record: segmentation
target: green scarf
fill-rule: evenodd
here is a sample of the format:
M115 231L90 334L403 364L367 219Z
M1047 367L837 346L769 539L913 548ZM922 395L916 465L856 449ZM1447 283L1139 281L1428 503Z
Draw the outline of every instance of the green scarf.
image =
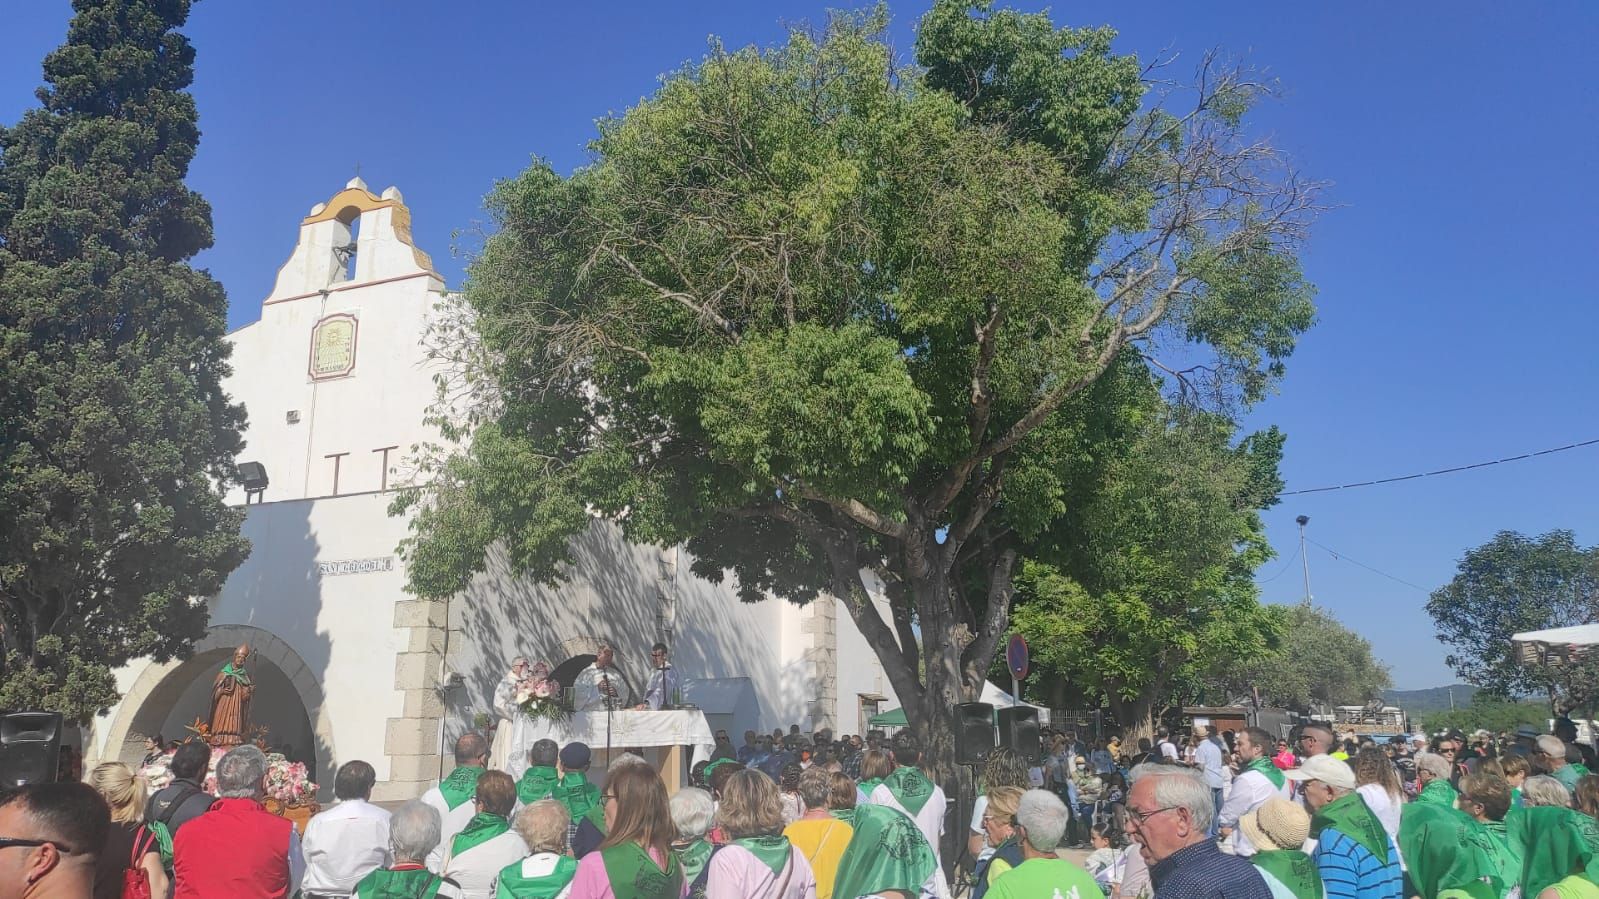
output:
M528 804L549 797L560 779L557 769L547 766L534 766L526 770L517 784L517 792L522 804Z
M1443 778L1438 778L1429 782L1417 795L1415 802L1422 803L1436 803L1450 807L1454 807L1458 797L1458 793L1448 780Z
M1487 821L1481 823L1490 859L1501 882L1508 887L1518 884L1521 876L1522 860L1522 851L1520 846L1512 843L1505 821Z
M673 852L667 852L667 868L663 871L640 845L632 840L600 851L610 887L616 899L678 899L682 892L683 872Z
M855 808L845 808L843 809L830 809L829 814L834 818L843 822L852 824L855 816Z
M791 854L790 842L787 837L779 835L740 838L733 840L732 844L740 847L751 853L776 875L780 875L789 861Z
M1547 806L1524 807L1513 824L1519 834L1524 851L1521 881L1524 897L1535 897L1546 888L1558 882L1589 863L1594 853L1583 838L1578 812L1567 808Z
M890 890L898 890L918 897L922 885L932 876L937 864L933 851L913 820L892 808L876 805L864 805L855 809L854 834L839 863L833 893L837 897L858 897Z
M464 829L455 836L451 848L452 856L457 857L470 849L504 833L510 829L509 821L505 817L485 812L479 812L472 817Z
M1349 793L1325 805L1312 817L1310 836L1319 839L1323 830L1329 828L1336 830L1354 840L1369 851L1383 864L1387 864L1390 841L1380 821L1357 793Z
M1287 781L1286 777L1282 777L1282 771L1267 758L1263 757L1250 762L1245 771L1258 771L1274 789L1280 790Z
M1412 883L1421 896L1432 897L1445 890L1457 890L1488 899L1503 895L1506 883L1513 884L1519 879L1519 871L1512 871L1506 880L1488 830L1463 812L1432 802L1410 804L1403 809L1399 835L1400 851L1405 860Z
M1315 863L1304 852L1297 850L1271 850L1257 853L1249 858L1255 865L1271 875L1284 886L1298 899L1321 899L1325 895L1324 887Z
M393 871L380 868L366 875L357 885L354 894L359 899L434 899L442 882L440 877L424 869Z
M865 779L860 781L858 787L868 798L878 785L884 784L884 779L880 778Z
M680 847L675 846L673 850L681 865L685 879L691 882L696 880L708 861L714 848L708 840L702 837Z
M1254 760L1246 767L1245 771L1255 771L1263 775L1275 789L1281 790L1286 782L1283 773L1269 759L1262 757Z
M555 867L550 873L540 877L525 877L522 872L524 860L516 861L502 869L498 875L495 899L554 899L574 878L577 868L577 861L568 856L560 856Z
M230 678L241 685L248 686L253 684L245 668L235 668L231 661L223 665L221 672L223 676Z
M918 815L932 795L934 784L918 769L911 766L901 766L882 781L900 805L913 817Z
M474 796L477 783L485 769L478 767L468 767L462 766L454 769L438 786L448 808L452 811Z
M598 788L588 783L584 774L578 770L566 773L552 790L551 797L559 801L567 808L570 818L575 821L581 818L599 803L600 795Z
M1587 863L1586 877L1599 885L1599 821L1588 815L1579 812L1576 816L1578 827L1586 845L1595 853L1593 858Z

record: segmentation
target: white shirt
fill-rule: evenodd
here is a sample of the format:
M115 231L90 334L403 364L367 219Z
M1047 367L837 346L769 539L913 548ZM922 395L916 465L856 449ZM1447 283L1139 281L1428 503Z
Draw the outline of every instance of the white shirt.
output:
M1174 761L1179 760L1179 755L1176 747L1170 740L1160 742L1158 748L1161 755L1165 758Z
M1222 769L1222 751L1212 740L1204 739L1195 749L1195 764L1202 770L1206 785L1212 789L1219 789L1223 786Z
M672 700L679 687L678 677L673 667L669 663L664 669L658 668L653 670L647 684L644 702L651 710L658 710L672 704Z
M874 804L886 806L897 810L912 818L929 843L937 859L941 862L941 838L944 831L944 821L947 804L946 796L939 785L933 785L933 792L918 814L912 815L897 800L886 784L879 784L871 793L870 801Z
M348 895L365 875L376 869L391 864L389 848L389 812L360 799L347 799L312 817L307 824L302 844L306 868L302 887L303 891L324 894Z
M1233 780L1231 789L1219 812L1217 826L1235 830L1241 817L1257 808L1271 798L1288 798L1288 783L1285 778L1283 788L1274 787L1265 775L1258 771L1246 769Z
M512 829L468 849L459 855L448 854L444 862L443 876L455 880L460 886L462 899L494 899L499 871L528 856L528 848L522 838Z
M625 684L618 671L613 667L602 670L592 664L579 673L574 684L574 698L577 711L603 711L606 707L606 696L601 687L602 681L607 679L617 696L612 708L620 709L626 692Z
M476 812L474 801L469 797L453 810L449 809L439 789L435 787L428 791L421 797L421 801L435 808L441 814L441 837L439 845L429 855L426 861L428 869L435 873L442 873L445 856L455 836L464 829Z
M563 856L548 852L539 852L530 856L523 861L521 867L521 875L526 878L537 878L547 876L553 873ZM553 899L567 899L571 891L571 884L567 884Z

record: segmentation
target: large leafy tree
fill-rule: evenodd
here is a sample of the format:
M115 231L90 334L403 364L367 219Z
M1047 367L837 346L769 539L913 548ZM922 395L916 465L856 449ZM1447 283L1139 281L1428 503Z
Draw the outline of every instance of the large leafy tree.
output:
M1426 606L1436 625L1438 639L1450 649L1446 661L1467 682L1501 696L1554 690L1570 704L1586 704L1599 694L1593 665L1577 665L1568 670L1521 664L1514 652L1510 636L1519 632L1590 623L1599 619L1599 547L1581 547L1570 530L1555 530L1535 538L1503 530L1486 543L1465 552L1451 581L1433 592Z
M190 646L208 622L204 600L246 556L247 544L239 535L242 512L224 507L220 488L231 479L244 412L224 397L226 297L218 283L186 262L212 240L209 206L182 183L199 138L194 100L185 90L192 78L193 49L177 30L188 18L187 0L77 0L66 44L45 58L41 104L0 135L0 641L4 648L0 708L48 708L86 719L117 700L111 669L143 654L166 659Z
M1343 625L1329 610L1305 604L1281 607L1282 639L1276 649L1227 659L1213 670L1210 680L1224 691L1239 695L1257 691L1264 704L1303 711L1340 705L1363 704L1378 697L1391 684L1388 669L1375 658L1369 641Z
M1230 423L1216 416L1178 410L1146 417L1120 415L1126 435L1101 435L1070 479L1082 488L1044 536L1049 543L1022 566L1014 615L1016 629L1028 638L1044 680L1057 680L1105 701L1121 727L1133 740L1148 734L1162 710L1200 685L1205 671L1267 654L1279 636L1281 613L1260 606L1252 571L1271 554L1257 510L1276 501L1282 434L1272 430L1232 443Z
M1247 136L1243 117L1264 89L1241 70L1207 57L1193 85L1155 93L1137 59L1111 52L1111 30L1056 28L1047 17L941 0L919 24L915 66L900 66L881 35L884 12L835 17L823 33L797 30L777 49L712 50L621 116L602 121L590 164L564 177L542 162L497 187L489 203L499 227L469 272L465 345L448 351L469 365L438 418L466 450L437 462L430 490L401 497L417 511L406 548L413 591L438 597L462 588L497 542L512 563L541 578L559 578L573 536L600 515L637 541L687 543L705 578L733 571L744 599L842 597L937 764L951 761L952 706L975 695L1008 628L1018 559L1048 563L1065 549L1050 533L1068 509L1091 396L1107 371L1166 372L1166 386L1221 408L1261 397L1314 313L1294 252L1315 206L1314 193L1269 146ZM885 616L864 596L863 570L886 582L893 613Z

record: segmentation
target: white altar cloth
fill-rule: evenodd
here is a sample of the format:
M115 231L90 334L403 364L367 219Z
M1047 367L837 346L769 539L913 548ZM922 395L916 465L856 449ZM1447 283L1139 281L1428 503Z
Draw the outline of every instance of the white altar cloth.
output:
M638 747L690 746L694 750L687 763L709 758L714 748L714 735L703 712L693 709L653 711L618 710L609 714L610 744L616 750ZM537 740L548 738L561 745L574 741L584 742L597 752L607 745L607 712L575 712L567 719L560 721L532 720L520 715L512 724L512 741L506 771L518 779L528 767L527 752Z

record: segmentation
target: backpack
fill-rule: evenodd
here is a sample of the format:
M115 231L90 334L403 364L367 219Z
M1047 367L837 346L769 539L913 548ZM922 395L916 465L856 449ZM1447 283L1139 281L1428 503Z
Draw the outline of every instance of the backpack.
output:
M153 899L147 872L142 868L142 858L151 851L151 847L156 841L155 835L147 828L140 828L135 837L134 844L129 863L123 874L122 899Z

